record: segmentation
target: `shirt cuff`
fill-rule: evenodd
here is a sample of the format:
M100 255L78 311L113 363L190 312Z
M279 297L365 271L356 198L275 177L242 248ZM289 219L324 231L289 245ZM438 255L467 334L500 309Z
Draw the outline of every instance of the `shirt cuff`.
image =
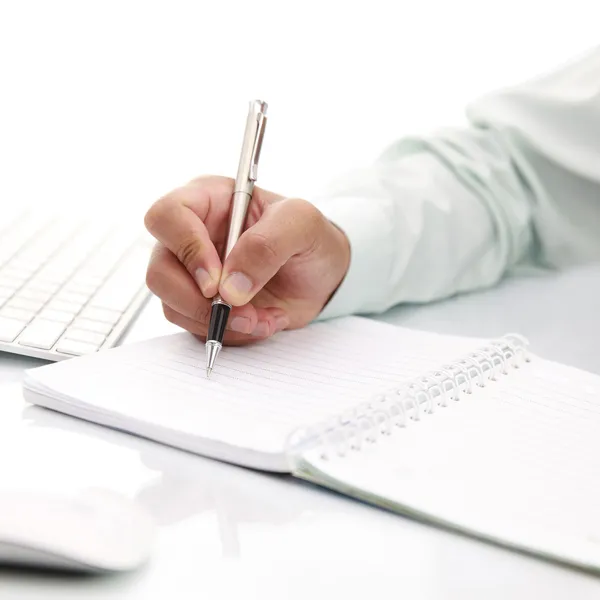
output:
M380 311L382 297L386 296L392 265L392 250L388 242L392 233L392 215L386 214L385 206L378 205L369 199L357 197L332 197L312 202L323 214L328 219L346 234L350 244L350 265L345 277L316 320L322 320L352 314L366 314Z

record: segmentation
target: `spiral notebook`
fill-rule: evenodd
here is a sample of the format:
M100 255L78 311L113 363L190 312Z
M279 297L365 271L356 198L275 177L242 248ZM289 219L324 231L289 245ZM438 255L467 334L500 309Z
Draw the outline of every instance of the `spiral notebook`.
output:
M600 569L600 377L542 359L529 352L527 340L515 334L494 341L457 337L405 329L353 316L281 334L251 347L224 349L210 381L204 376L204 346L192 336L182 333L33 369L25 374L24 391L26 401L200 454L262 470L286 472L381 507L511 547L589 569Z

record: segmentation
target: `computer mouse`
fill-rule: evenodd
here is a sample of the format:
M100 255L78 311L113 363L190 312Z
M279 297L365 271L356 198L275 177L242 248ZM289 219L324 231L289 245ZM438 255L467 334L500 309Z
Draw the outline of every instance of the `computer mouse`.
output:
M155 526L149 514L133 500L109 491L94 489L75 493L63 494L26 490L0 490L0 563L30 567L91 572L106 572L131 570L143 564L149 557L153 543Z

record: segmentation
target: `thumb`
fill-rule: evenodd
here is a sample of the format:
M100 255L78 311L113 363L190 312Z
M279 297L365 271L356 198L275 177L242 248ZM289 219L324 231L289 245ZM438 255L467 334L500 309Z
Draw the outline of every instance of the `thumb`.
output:
M244 232L225 260L219 288L219 292L224 300L234 306L240 306L249 302L268 282L291 257L311 249L323 226L324 216L309 202L298 199L288 199L270 205L257 223Z

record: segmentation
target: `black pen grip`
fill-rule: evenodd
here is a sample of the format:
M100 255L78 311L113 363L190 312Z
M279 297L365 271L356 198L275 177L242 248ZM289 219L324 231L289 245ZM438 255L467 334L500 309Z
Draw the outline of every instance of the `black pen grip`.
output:
M207 341L215 341L222 343L231 307L229 305L219 302L212 304L209 324L208 328Z

